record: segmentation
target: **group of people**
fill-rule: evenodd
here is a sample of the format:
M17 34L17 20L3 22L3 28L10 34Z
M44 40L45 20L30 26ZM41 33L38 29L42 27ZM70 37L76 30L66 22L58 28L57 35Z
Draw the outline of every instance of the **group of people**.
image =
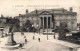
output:
M27 39L23 32L21 32L21 36L23 36L24 34L25 43L29 42L27 40ZM21 43L20 45L21 49L24 45L24 43ZM41 41L39 37L38 39L39 43ZM35 38L35 36L33 36L33 41Z
M26 36L24 36L25 42L26 43L27 43L27 39ZM25 35L24 34L25 33L21 32L21 36ZM24 44L20 44L20 47L24 46L22 45ZM40 38L38 38L39 43L40 42ZM33 39L35 39L35 36L33 36Z

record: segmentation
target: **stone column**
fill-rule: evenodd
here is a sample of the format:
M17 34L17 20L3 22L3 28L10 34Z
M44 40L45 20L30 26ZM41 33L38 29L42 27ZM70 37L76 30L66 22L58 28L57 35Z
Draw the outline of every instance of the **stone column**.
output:
M48 16L47 18L47 33L48 31Z
M39 23L39 29L41 26L41 18L40 16Z
M43 21L42 17L40 17L41 23L40 27L42 30L43 26Z
M44 16L43 18L43 30L44 28Z
M52 17L50 17L50 30L52 27Z

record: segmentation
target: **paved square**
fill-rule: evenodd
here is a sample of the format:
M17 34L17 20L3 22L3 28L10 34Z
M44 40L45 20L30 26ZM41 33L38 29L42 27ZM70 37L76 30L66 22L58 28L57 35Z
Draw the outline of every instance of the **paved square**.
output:
M57 40L58 36L56 33L56 38L55 40L53 35L48 35L48 39L49 38L47 41L47 35L46 35L35 33L24 32L24 35L21 35L21 32L15 32L14 35L14 39L16 42L17 43L21 43L25 45L21 48L13 50L9 50L1 49L0 47L0 50L7 51L55 51L53 50L58 51L69 51L72 49L70 48L78 47L80 46L72 43L66 42L59 40ZM7 38L7 37L3 38L0 39L1 43L0 45L2 46L8 41ZM27 43L26 44L25 39L27 39ZM40 43L38 39L38 38L40 38ZM36 39L33 39L33 35L34 37Z

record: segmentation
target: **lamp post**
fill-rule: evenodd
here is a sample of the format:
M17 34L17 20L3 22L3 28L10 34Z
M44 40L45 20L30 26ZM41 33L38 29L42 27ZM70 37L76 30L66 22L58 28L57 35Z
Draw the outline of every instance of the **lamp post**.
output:
M48 25L47 27L47 41L48 39Z
M33 29L34 34L35 36L34 28ZM34 26L33 24L32 27L34 27Z
M38 31L37 31L40 35L39 26L39 25L37 25L37 26Z
M56 28L54 28L53 32L54 30L54 32L53 36L55 40L55 34Z
M57 30L58 27L56 27L60 25L56 23L58 22L54 22L54 26L53 29L54 27L53 33L54 31L53 37L55 40L55 34Z
M47 18L47 41L48 39L48 16Z
M33 39L35 39L35 35L34 28L33 29L34 25L32 25L33 30L34 34L33 32L34 36L33 34Z

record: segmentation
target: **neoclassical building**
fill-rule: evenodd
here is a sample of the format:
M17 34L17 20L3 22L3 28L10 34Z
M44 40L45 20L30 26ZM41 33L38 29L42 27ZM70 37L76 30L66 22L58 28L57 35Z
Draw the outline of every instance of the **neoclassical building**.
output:
M60 25L60 23L65 23L65 24L68 29L68 30L72 31L77 30L77 12L73 12L73 10L72 6L69 10L69 11L63 8L53 9L46 9L36 10L29 12L27 11L29 10L26 10L26 14L19 14L19 16L17 17L20 21L20 25L21 27L24 23L25 25L26 20L30 20L33 24L35 28L39 28L41 33L43 30L44 32L49 31L47 32L52 32L52 31L55 27L59 27Z

